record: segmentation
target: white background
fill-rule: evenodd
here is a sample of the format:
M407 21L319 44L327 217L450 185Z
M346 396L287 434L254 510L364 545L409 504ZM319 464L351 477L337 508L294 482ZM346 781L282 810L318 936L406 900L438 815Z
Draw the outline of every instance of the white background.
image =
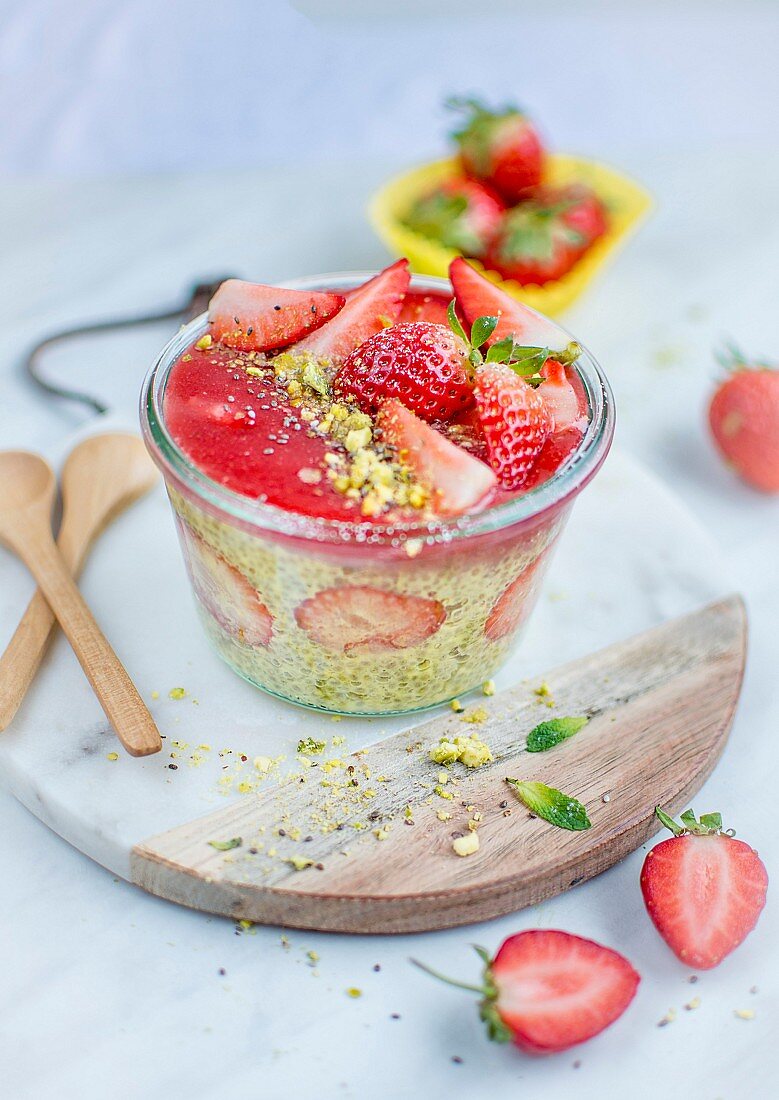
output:
M620 411L619 441L665 479L720 542L751 608L752 648L745 690L729 753L755 754L754 781L733 790L725 758L705 794L767 857L775 846L776 629L778 505L740 486L713 456L702 425L706 398L716 374L711 349L726 334L765 356L778 348L779 227L775 210L779 191L779 18L775 4L411 4L384 5L301 1L296 10L272 3L42 2L0 3L0 282L6 321L0 353L0 443L54 451L82 414L45 406L23 383L16 368L22 348L49 326L171 300L197 275L230 270L265 280L320 269L378 266L385 255L365 225L361 208L372 186L398 166L439 153L447 121L438 106L445 92L474 90L497 100L516 99L537 115L554 146L609 159L645 182L659 200L655 219L567 321L594 349L613 379ZM272 929L236 939L229 924L175 909L124 886L57 840L6 796L0 799L0 1071L15 1097L429 1097L523 1092L523 1057L483 1043L469 1005L398 966L375 976L383 942L369 939L342 948L334 938L295 935L287 952ZM657 1032L656 1019L690 995L674 959L644 934L633 865L613 871L615 946L638 942L669 991L667 1004L643 1003L616 1034L549 1065L548 1087L586 1097L630 1089L633 1095L768 1100L776 1091L776 979L766 962L775 953L777 924L770 907L750 941L706 982L704 1008ZM140 369L163 335L153 333L62 360L76 376L101 386L129 413ZM471 937L496 948L502 935L533 920L526 914L483 930L427 938L429 959L453 971L462 969ZM312 945L321 952L323 979L316 996L302 959ZM757 982L756 1019L745 1025L730 1016ZM363 985L363 1000L345 1003L344 987ZM575 893L585 932L589 891Z

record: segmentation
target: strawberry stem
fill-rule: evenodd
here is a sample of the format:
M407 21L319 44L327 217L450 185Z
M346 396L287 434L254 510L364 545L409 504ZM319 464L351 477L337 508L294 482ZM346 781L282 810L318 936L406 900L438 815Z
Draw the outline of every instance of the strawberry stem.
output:
M487 997L490 991L484 986L477 986L459 981L446 976L418 960L411 958L409 961L423 971L433 977L451 986L475 993L483 997Z

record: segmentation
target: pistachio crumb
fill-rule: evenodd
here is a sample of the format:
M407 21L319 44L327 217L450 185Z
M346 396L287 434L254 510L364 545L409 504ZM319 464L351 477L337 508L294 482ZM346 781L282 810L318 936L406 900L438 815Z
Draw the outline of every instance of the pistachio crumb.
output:
M207 333L202 336L196 343L195 345L198 350L207 350L212 346L213 342L212 336Z
M118 760L118 753L114 752L111 752L107 754L107 759L110 761L114 761Z
M455 838L452 843L452 848L457 855L463 857L473 854L479 849L479 838L477 832L472 831L464 836Z
M482 685L482 692L484 696L493 696L496 690L494 680L490 679L485 681Z
M734 1012L735 1017L739 1019L748 1021L754 1019L756 1014L755 1010L751 1009L736 1009Z
M183 687L175 687L170 690L168 694L171 700L180 700L186 697L187 693Z

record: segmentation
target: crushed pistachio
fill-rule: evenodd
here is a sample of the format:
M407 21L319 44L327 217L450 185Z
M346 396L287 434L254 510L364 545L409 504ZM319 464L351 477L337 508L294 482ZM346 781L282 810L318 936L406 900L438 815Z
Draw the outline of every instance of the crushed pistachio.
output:
M154 690L151 692L151 696L152 700L156 700L160 698L160 693L158 690Z
M685 1010L692 1011L696 1009L700 1006L701 1002L701 998L697 995L684 1005Z
M297 855L293 855L284 861L291 864L296 871L301 871L313 865L314 860Z
M475 768L491 762L494 758L489 746L482 740L474 735L464 737L460 736L453 738L441 738L440 742L429 750L429 758L435 763L448 765L459 761L469 768Z
M356 987L351 987L346 990L347 996L354 999L358 998L362 996L362 990Z
M462 716L462 721L471 724L483 724L488 720L489 716L488 712L483 708L477 708L472 711Z
M434 793L440 797L446 800L453 800L453 794L449 791L445 790L441 785L436 785L434 788Z
M114 752L111 752L107 754L107 759L110 761L114 761L118 760L118 753Z
M314 950L307 950L306 954L311 963L314 964L320 960L319 954Z
M754 1019L756 1015L755 1009L736 1009L734 1012L734 1016L739 1019L748 1021Z
M472 831L464 836L455 838L452 843L452 848L457 855L463 857L473 854L479 850L479 838L477 832Z
M307 737L298 741L297 752L302 755L318 755L324 752L326 747L326 742ZM332 765L333 761L328 763Z
M459 699L456 698L451 700L450 707L454 713L464 713L465 708Z
M384 827L380 827L374 830L373 833L377 840L382 841L386 840L389 835L389 827L385 826Z
M168 695L171 700L180 700L186 697L187 693L183 687L175 687L169 691Z
M553 708L555 704L550 687L546 681L543 681L538 688L534 689L534 693L537 697L539 702L544 703L548 708Z
M202 336L196 343L195 345L198 350L207 350L212 346L213 340L211 335L207 333Z
M494 695L496 689L494 680L485 680L482 686L482 691L483 695L489 697Z
M436 811L436 816L440 821L445 822L451 820L452 816L453 815L449 812L442 809Z

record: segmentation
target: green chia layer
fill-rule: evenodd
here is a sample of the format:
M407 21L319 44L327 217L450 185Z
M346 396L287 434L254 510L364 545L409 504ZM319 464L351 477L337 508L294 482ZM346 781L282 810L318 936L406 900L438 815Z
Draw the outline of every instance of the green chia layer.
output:
M280 537L265 539L220 521L169 487L171 503L181 525L181 543L192 579L198 568L195 556L215 556L238 572L257 594L268 619L268 639L250 644L246 633L229 627L203 597L193 579L201 619L216 651L236 672L259 687L298 704L336 713L371 715L391 714L433 706L469 691L490 677L506 658L534 604L551 547L566 518L567 508L532 533L491 543L485 550L426 547L418 558L388 562L366 549L363 562L339 563L337 549L292 548ZM428 636L399 648L340 648L327 637L316 639L295 618L302 604L334 589L347 589L357 585L396 597L416 597L440 607L440 621ZM496 616L496 605L511 596L509 611Z

